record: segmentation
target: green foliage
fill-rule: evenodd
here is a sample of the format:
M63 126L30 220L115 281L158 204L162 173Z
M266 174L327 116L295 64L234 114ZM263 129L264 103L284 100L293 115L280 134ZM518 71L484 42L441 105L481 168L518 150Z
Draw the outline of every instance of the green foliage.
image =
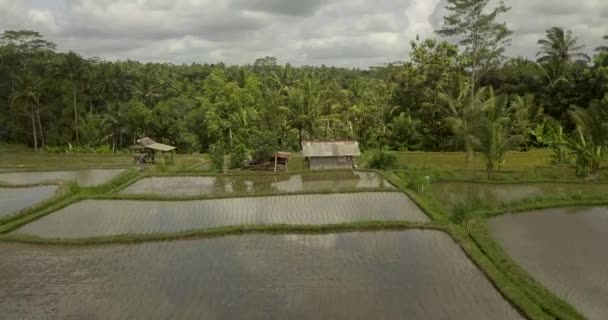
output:
M572 155L575 159L575 164L578 175L583 177L597 173L608 146L608 111L606 107L608 99L602 104L596 102L586 109L574 106L570 109L569 114L577 126L572 138L566 139L566 145Z
M502 59L505 48L510 41L509 36L511 32L507 27L506 22L498 22L496 21L499 16L508 12L511 8L506 6L502 0L493 8L488 8L489 0L447 0L446 10L449 12L443 19L444 24L442 28L435 31L440 35L450 37L456 37L459 39L458 44L464 47L465 55L467 58L467 64L471 69L471 84L473 91L478 80L477 73L491 68L497 65Z
M225 143L221 140L210 146L210 154L209 155L212 162L214 168L221 171L224 170L226 165L225 160L226 151L225 148Z
M366 156L367 160L367 167L380 170L384 170L394 168L396 167L397 159L396 155L386 150L372 150Z
M253 160L267 160L271 158L275 151L279 151L279 145L275 135L271 132L265 131L260 131L255 134L252 138L251 145L251 150L253 150Z
M408 184L408 188L409 188L415 191L419 194L424 194L430 185L432 179L431 175L426 172L422 171L423 172L417 171L410 171L406 173L406 180Z
M234 146L231 151L230 154L230 169L235 169L244 167L250 158L249 153L245 145L241 144L237 144L239 145Z
M486 159L486 168L489 180L491 180L494 169L502 167L505 161L505 156L506 152L524 143L524 138L520 135L508 135L507 128L511 120L508 114L508 97L505 95L496 96L491 88L488 92L488 98L484 104L483 114L473 129L473 135L475 139L473 141L477 151L481 153Z

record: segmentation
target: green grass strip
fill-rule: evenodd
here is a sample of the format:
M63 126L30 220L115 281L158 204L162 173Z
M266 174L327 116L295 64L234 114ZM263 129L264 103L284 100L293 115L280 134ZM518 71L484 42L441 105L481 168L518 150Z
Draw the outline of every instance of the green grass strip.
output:
M476 221L471 228L470 237L480 249L484 255L488 257L496 267L500 269L512 282L517 284L525 293L531 299L547 313L556 319L570 320L579 319L586 319L573 306L555 295L539 283L522 268L518 264L514 262L502 248L491 236L486 226L484 221Z
M397 175L393 172L390 171L386 172L379 172L387 181L393 185L400 191L404 193L417 205L418 205L425 214L431 218L431 220L437 223L449 223L449 221L445 215L441 213L441 211L437 205L432 201L427 200L426 198L418 194L414 191L408 188L407 184Z
M281 224L259 225L242 225L214 228L196 229L171 233L133 234L127 234L111 236L70 239L54 238L44 238L30 235L10 234L0 235L0 241L56 245L92 245L109 244L155 242L172 240L196 238L204 238L256 233L271 234L322 234L346 232L369 231L397 230L418 229L442 230L443 226L430 223L399 221L361 221L359 222L320 225L297 225Z
M515 282L492 261L486 254L468 235L461 226L451 225L446 228L446 231L462 249L468 257L484 274L502 296L523 316L529 319L538 320L543 320L554 319L556 318L542 308L521 288L519 283Z
M207 194L180 196L180 195L148 194L143 193L131 194L105 193L92 195L87 198L91 199L118 200L131 200L154 201L182 201L205 200L235 198L264 197L302 195L320 195L333 194L356 193L383 192L400 192L399 190L391 188L348 188L339 190L305 190L290 192L241 192L229 193Z

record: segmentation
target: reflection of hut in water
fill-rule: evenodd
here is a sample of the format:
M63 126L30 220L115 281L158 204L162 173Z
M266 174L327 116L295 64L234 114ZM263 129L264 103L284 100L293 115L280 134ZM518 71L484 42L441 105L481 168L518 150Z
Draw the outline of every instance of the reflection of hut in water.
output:
M359 173L349 170L342 171L331 172L331 175L323 174L320 172L316 173L302 174L301 177L303 190L329 190L352 189L357 188L361 180Z
M361 155L358 142L354 141L302 141L302 151L305 161L310 169L350 168L355 164L354 160Z
M174 151L176 147L158 143L151 139L147 137L141 139L137 140L137 144L130 147L130 148L138 151L134 157L134 162L142 164L151 163L155 163L156 155L159 154L161 155L163 166L165 163L165 155L170 152L170 162L173 163L174 159Z

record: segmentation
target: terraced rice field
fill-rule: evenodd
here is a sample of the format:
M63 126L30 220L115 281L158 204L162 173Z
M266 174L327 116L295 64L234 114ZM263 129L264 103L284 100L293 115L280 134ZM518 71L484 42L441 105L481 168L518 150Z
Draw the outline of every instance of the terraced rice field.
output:
M545 197L549 196L553 197L582 194L583 195L599 195L608 193L608 184L563 183L531 183L521 184L517 183L509 184L476 183L460 182L437 182L430 185L429 192L431 196L444 206L449 207L455 203L472 199L477 198L493 204L507 203L544 196Z
M50 198L55 194L59 187L55 185L50 185L46 186L42 186L22 188L0 188L0 219L14 212L17 212L45 200Z
M608 252L606 248L608 241L608 207L595 207L593 208L567 208L549 209L520 214L500 216L489 220L489 226L491 233L514 260L542 284L570 303L590 319L608 319Z
M12 233L32 235L45 238L66 238L96 237L129 234L169 233L197 229L215 228L225 226L248 225L289 224L295 225L318 224L332 224L362 221L429 221L425 214L404 194L396 192L371 192L367 193L275 196L186 201L87 200L76 203L28 224Z
M83 247L47 246L1 243L0 278L0 309L7 318L32 319L44 318L113 319L195 319L237 318L274 319L296 318L357 319L521 319L520 315L510 306L448 236L438 231L404 231L332 234L324 235L245 235L218 238L137 244Z
M4 172L0 173L0 183L15 185L28 185L59 180L66 181L76 181L79 185L87 187L92 186L99 185L107 182L125 170L123 169L86 169L84 170L50 171L33 171L11 172Z
M359 189L386 188L395 188L376 172L333 171L335 172L314 172L291 175L284 174L272 175L268 174L223 176L198 176L150 177L142 179L120 192L124 194L151 194L181 196L212 195L246 193L289 193L309 191L339 191Z

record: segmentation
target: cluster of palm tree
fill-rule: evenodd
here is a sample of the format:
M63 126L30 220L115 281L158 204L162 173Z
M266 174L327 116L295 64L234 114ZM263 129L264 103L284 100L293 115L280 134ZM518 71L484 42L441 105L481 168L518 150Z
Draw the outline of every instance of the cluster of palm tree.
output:
M533 103L533 99L529 96L521 97L516 95L509 105L509 97L505 94L497 95L492 87L483 87L473 90L466 78L460 78L458 89L452 94L442 91L439 98L443 103L445 111L448 115L447 124L454 135L455 139L462 144L466 152L465 167L469 165L474 152L480 152L486 160L487 178L491 178L495 168L502 166L506 152L524 143L524 137L519 134L512 134L510 129L514 118L518 119L521 125L526 125L530 119L528 115L530 111L537 108ZM521 128L523 133L528 128Z

